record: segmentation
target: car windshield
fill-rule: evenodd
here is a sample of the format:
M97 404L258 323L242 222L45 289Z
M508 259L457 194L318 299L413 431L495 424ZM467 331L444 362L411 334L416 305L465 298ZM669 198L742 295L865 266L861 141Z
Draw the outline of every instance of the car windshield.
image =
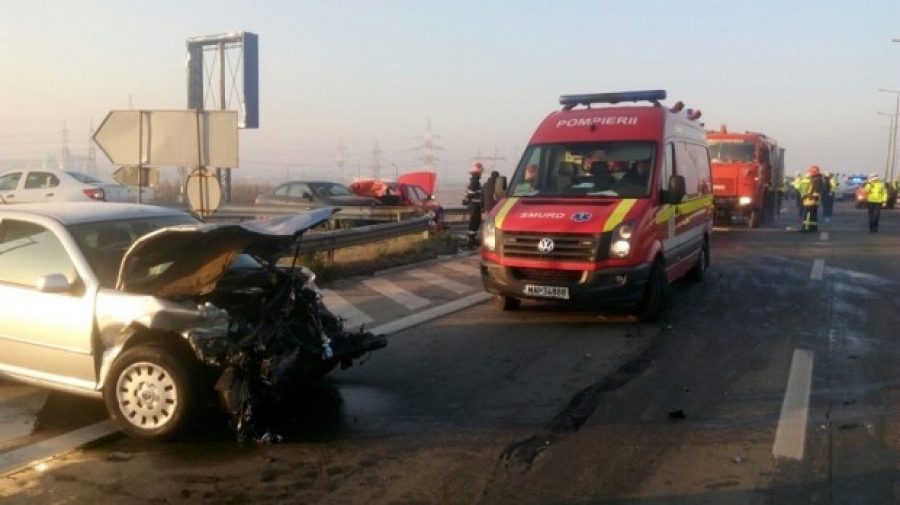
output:
M709 150L712 161L717 162L752 162L756 160L755 149L755 144L751 141L730 141L726 142L711 140L709 142Z
M198 221L189 215L178 215L174 216L103 221L72 225L68 227L76 242L97 276L102 287L114 288L120 264L125 252L140 237L158 229L183 224L195 223Z
M649 197L655 162L656 143L650 142L599 142L601 143L547 144L530 146L523 157L508 187L508 195L520 197L548 196L595 197L623 197L634 198Z

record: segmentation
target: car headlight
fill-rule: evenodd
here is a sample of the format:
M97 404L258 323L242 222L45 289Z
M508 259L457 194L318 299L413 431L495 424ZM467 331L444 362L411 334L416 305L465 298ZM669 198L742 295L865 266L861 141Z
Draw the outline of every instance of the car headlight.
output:
M609 252L610 257L615 258L625 258L630 255L631 245L631 241L633 230L633 224L629 222L619 224L613 231Z
M483 224L482 233L482 246L483 250L496 251L496 225L494 220L490 218Z
M739 198L739 205L742 206L748 205L752 203L752 197L743 196Z

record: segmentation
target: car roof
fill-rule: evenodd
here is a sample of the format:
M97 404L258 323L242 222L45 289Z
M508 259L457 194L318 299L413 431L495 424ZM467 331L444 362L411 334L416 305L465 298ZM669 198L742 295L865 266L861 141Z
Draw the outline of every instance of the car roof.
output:
M67 202L41 203L28 203L4 205L0 205L0 216L14 218L17 214L28 215L35 215L48 217L67 225L112 220L186 215L188 213L182 210L151 205L132 203L102 202Z

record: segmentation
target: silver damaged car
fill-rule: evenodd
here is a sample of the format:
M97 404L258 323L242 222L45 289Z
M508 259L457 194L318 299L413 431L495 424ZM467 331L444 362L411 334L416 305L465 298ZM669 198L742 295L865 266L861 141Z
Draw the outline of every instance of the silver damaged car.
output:
M339 365L344 369L371 352L386 346L386 338L365 331L347 332L341 320L325 308L311 270L296 265L295 248L305 231L329 218L338 209L330 208L236 224L204 223L180 210L137 204L69 202L0 206L0 375L50 388L102 397L112 418L125 433L137 439L160 442L189 430L201 411L212 401L229 414L239 439L273 440L263 424L252 415L262 403L281 401L298 381L323 376Z

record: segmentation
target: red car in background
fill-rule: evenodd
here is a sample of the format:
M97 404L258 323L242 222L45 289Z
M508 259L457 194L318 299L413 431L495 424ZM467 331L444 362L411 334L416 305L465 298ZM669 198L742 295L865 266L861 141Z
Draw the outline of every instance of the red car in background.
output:
M351 191L357 195L375 197L385 205L411 207L415 208L432 215L437 230L443 229L444 217L444 211L442 205L434 199L434 195L437 173L429 171L419 171L404 174L399 176L397 181L387 181L375 179L366 179L358 180L350 184Z

